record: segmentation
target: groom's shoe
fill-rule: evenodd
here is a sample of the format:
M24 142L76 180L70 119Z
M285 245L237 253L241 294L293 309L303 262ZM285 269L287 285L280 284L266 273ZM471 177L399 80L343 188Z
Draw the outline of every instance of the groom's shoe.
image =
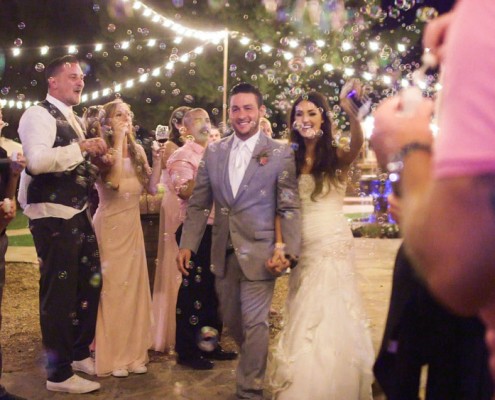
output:
M180 357L177 359L177 363L191 368L197 370L209 370L213 368L214 367L214 363L201 356L200 357L188 359L181 359Z
M227 351L223 349L219 344L212 352L205 352L203 353L204 357L209 359L222 361L229 360L233 360L237 358L239 354L235 351Z

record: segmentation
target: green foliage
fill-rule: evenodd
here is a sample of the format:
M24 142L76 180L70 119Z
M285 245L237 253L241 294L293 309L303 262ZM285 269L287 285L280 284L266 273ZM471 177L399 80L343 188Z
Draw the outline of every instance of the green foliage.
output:
M270 111L270 119L282 129L286 118L285 111L299 94L309 90L319 90L328 96L332 105L337 105L339 90L345 80L343 74L344 68L354 68L356 77L371 71L374 76L368 84L375 100L391 94L398 88L395 84L387 86L381 80L383 74L389 74L394 83L413 70L420 51L419 40L423 21L403 22L401 9L394 14L393 24L389 24L386 10L381 10L377 0L345 0L345 10L341 0L320 1L321 9L317 15L312 13L308 2L289 0L276 2L279 8L271 13L261 1L243 0L144 0L144 4L176 23L198 30L216 31L226 29L230 32L228 51L228 86L223 89L224 43L204 43L204 51L185 62L177 61L172 70L163 71L163 66L171 60L189 53L203 43L196 39L184 38L180 44L174 43L176 33L142 16L142 9L134 11L130 2L126 5L119 0L51 0L49 8L44 1L29 1L30 7L23 7L20 0L6 0L9 23L3 26L8 33L0 43L6 52L17 37L22 38L26 46L50 45L49 58L65 54L67 44L77 44L80 58L84 61L87 75L85 93L89 95L104 88L114 88L117 82L125 86L108 97L88 101L79 107L80 114L87 105L107 102L119 95L132 106L138 124L149 130L168 121L172 109L183 104L206 108L215 123L219 124L222 114L223 92L242 80L258 85L266 96L266 104ZM46 90L41 73L32 71L37 62L48 63L48 57L41 57L37 51L24 51L21 59L7 59L10 67L0 84L11 89L9 95L21 99L43 99ZM138 83L138 78L161 66L162 70L158 76L149 76L146 83ZM371 40L380 40L380 51L371 51L368 45ZM397 43L405 43L408 51L401 53L397 50ZM349 51L341 48L345 39L354 45ZM238 41L243 35L252 40L247 46ZM103 43L103 51L94 51L94 43ZM126 81L135 80L134 88L125 88ZM27 28L19 31L18 21L25 21ZM147 41L155 38L158 44L150 48ZM265 43L273 48L266 52L260 47ZM289 40L297 40L298 46L290 47ZM290 61L284 57L287 52L294 54ZM121 47L124 40L130 44L128 48ZM316 40L323 40L325 44L318 46ZM330 63L333 70L327 68Z
M10 223L7 228L8 231L13 230L24 229L28 228L28 218L23 214L22 210L17 210L16 216Z

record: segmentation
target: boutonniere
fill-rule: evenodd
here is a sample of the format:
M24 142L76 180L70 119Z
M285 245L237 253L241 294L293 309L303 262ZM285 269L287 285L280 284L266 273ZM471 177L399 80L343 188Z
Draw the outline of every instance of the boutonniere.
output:
M255 156L254 157L260 166L263 166L267 164L269 160L269 158L268 149L267 151L266 149L261 151Z

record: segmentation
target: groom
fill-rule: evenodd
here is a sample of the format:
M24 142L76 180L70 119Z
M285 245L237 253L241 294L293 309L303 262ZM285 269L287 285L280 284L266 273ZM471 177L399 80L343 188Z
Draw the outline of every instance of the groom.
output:
M177 259L179 270L187 275L192 251L196 252L203 235L211 207L215 206L215 217L212 234L211 269L214 274L223 320L242 351L237 369L237 399L262 399L269 337L268 316L276 279L264 266L274 253L275 233L275 215L280 216L286 259L280 261L276 271L287 265L296 266L300 243L300 222L299 201L294 159L290 148L260 134L259 123L265 112L262 96L258 89L248 83L240 83L230 90L229 117L235 134L210 145L206 150L198 171L194 191L189 201Z

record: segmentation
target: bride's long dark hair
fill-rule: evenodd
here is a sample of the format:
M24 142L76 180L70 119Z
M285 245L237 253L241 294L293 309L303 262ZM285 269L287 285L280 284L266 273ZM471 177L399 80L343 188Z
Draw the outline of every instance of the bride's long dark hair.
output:
M337 147L334 139L332 135L332 127L330 106L325 96L318 92L310 92L302 95L296 99L292 107L290 115L290 141L295 151L296 169L297 177L301 174L302 168L305 162L305 156L306 148L304 140L298 130L294 128L295 115L297 105L303 101L307 101L313 103L321 113L322 117L321 134L318 138L315 148L315 158L311 170L311 174L314 178L315 182L315 187L311 195L311 199L315 200L317 196L323 192L324 182L328 181L329 185L337 187L343 184L343 178L342 174L338 174L339 164L337 153Z

